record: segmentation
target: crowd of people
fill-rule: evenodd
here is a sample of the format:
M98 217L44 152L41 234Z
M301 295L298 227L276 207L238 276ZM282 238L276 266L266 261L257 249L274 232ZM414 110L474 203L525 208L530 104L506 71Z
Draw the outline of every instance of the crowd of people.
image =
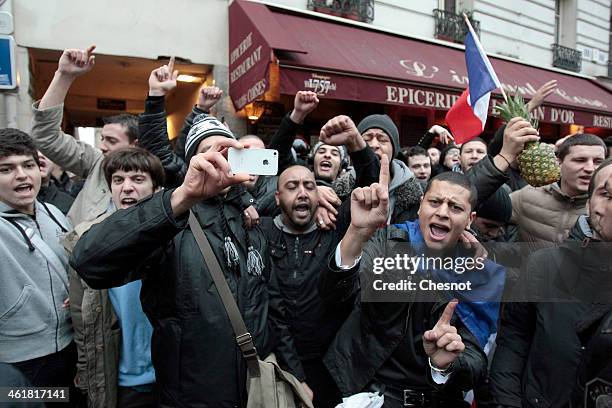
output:
M488 141L477 137L457 146L447 129L435 124L415 146L401 146L398 128L387 114L371 114L357 123L347 116L332 117L320 130L319 141L307 152L296 132L320 101L314 92L300 91L268 144L254 134L238 135L210 113L224 93L217 87L203 87L173 147L168 137L164 99L178 85L173 60L151 72L144 112L138 116L123 114L105 118L98 149L62 132L64 101L74 80L95 68L94 48L64 50L48 90L33 106L32 132L0 128L0 387L70 387L71 407L246 407L248 368L224 305L188 221L194 215L211 246L261 360L273 352L282 368L296 377L316 408L336 407L345 398L361 393L384 397L384 407L605 407L612 399L612 250L612 140L589 134L573 134L558 141L555 147L561 171L559 182L534 188L521 178L516 161L527 143L540 141L538 132L526 118L514 117ZM472 281L477 299L462 291L442 290L424 299L417 290L392 299L369 299L375 259L403 252L433 256L458 254L486 259ZM273 177L232 172L227 159L227 149L277 149L279 168ZM533 111L555 87L546 83L528 105ZM450 280L446 270L422 270L418 274Z

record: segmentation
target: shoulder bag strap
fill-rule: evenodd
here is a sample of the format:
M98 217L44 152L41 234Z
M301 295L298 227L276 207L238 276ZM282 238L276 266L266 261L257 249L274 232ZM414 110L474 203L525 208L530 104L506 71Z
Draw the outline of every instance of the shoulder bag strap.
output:
M236 340L247 363L250 377L260 377L259 363L256 349L254 345L252 336L248 331L231 291L226 281L220 265L200 225L193 212L190 210L189 219L189 224L205 262L212 277L232 325Z

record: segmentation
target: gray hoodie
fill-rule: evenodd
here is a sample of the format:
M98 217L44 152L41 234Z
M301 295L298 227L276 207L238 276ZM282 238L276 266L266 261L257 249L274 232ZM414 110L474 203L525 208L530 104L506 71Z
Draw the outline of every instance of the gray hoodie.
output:
M35 201L35 217L17 211L0 201L0 361L9 363L25 361L58 352L67 346L74 339L68 308L63 307L63 303L68 297L68 259L64 249L60 243L60 237L71 227L64 215L53 205Z

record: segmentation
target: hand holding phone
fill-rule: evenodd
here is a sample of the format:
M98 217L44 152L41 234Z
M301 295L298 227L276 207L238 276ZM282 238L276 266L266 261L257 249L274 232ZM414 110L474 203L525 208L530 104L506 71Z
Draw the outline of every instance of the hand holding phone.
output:
M278 151L273 149L237 149L230 147L228 150L228 160L232 173L246 173L252 175L276 175L278 171Z

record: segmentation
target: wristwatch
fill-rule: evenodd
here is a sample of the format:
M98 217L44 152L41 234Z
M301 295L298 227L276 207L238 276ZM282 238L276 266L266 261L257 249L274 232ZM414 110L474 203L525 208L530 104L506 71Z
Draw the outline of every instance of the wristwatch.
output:
M441 369L435 366L432 361L431 358L428 358L429 367L435 372L436 372L443 376L448 376L453 370L454 366L454 362L451 363L447 368L443 369Z

